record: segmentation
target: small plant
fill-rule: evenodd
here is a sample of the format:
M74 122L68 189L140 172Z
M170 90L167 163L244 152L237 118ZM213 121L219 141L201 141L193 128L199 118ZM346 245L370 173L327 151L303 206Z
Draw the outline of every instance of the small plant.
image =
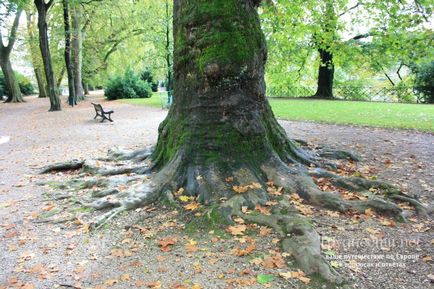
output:
M152 96L152 91L150 85L144 81L130 69L125 72L124 76L118 76L114 78L110 79L105 90L105 95L108 100L113 100L127 98L148 98Z

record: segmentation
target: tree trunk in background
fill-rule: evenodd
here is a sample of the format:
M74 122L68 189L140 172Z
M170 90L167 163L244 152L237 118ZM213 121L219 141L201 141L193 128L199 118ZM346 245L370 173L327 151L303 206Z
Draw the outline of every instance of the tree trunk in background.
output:
M64 21L65 43L65 48L64 53L66 70L67 72L68 84L69 94L68 101L69 105L74 106L77 101L75 90L74 75L74 71L73 66L71 63L71 58L70 54L71 50L71 35L70 26L69 13L68 0L63 0L63 13Z
M45 78L43 74L43 67L42 60L40 55L40 51L38 48L38 38L35 34L35 29L37 29L37 24L34 19L35 19L33 12L29 10L26 10L28 41L29 53L31 57L32 65L34 69L35 77L37 82L39 94L38 98L43 98L47 97L47 86Z
M83 86L85 95L89 95L89 85L87 83L83 82Z
M46 23L47 12L54 2L55 1L51 0L46 5L45 0L33 0L36 6L38 11L38 20L39 40L39 44L41 52L43 62L44 70L47 82L48 95L50 100L50 107L49 111L61 111L61 104L60 99L56 90L57 90L55 79L52 66L51 55L49 45L48 32L47 21Z
M165 6L166 8L166 21L165 25L166 31L166 43L165 47L166 53L166 57L165 55L166 61L167 70L166 79L166 90L167 88L169 98L172 96L173 92L173 83L172 68L173 70L172 63L172 54L170 42L170 37L171 15L169 9L169 0L166 0Z
M6 101L7 102L11 102L15 103L24 101L20 90L19 85L14 72L8 55L7 54L6 58L2 57L0 60L0 64L5 80L6 87L8 91L8 97Z
M47 97L46 86L46 82L44 78L43 73L40 67L36 67L38 68L34 68L34 71L37 82L39 93L39 98L45 98Z
M314 96L316 98L330 99L334 97L333 94L334 67L333 58L333 54L325 49L319 49L320 63L318 73L318 86L317 91Z
M16 40L16 35L19 23L19 19L22 11L18 10L15 16L14 21L12 25L10 34L8 37L8 44L6 47L3 42L1 31L0 32L0 64L5 80L6 87L8 91L8 97L6 102L22 102L24 101L20 90L19 85L12 67L10 60L10 55Z
M73 65L74 80L75 86L75 90L76 96L78 101L85 99L84 91L82 83L82 42L81 19L81 6L78 4L74 4L71 9L72 15L72 38L71 53Z
M332 47L336 40L336 30L338 17L336 13L334 5L335 5L334 0L325 0L325 8L321 25L323 30L315 37L315 41L320 58L320 62L318 72L318 76L317 85L318 83L317 91L313 97L315 98L330 99L334 98L333 92L334 70L333 54Z

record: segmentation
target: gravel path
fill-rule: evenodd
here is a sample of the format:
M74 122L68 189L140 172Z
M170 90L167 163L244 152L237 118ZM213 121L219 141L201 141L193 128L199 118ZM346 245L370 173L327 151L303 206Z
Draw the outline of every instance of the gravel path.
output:
M156 142L158 125L164 118L167 112L160 109L103 101L99 95L93 95L74 108L65 107L62 112L47 113L48 100L28 97L25 104L0 104L0 288L173 288L264 288L256 282L257 274L271 274L275 279L265 285L271 288L321 288L320 282L312 279L308 286L296 279L284 280L277 273L297 270L290 264L282 269L278 262L263 262L278 259L279 255L273 232L257 236L257 228L250 227L251 235L236 239L219 232L196 233L197 226L186 225L186 216L163 207L142 209L119 217L109 227L87 234L85 226L78 221L58 224L38 223L46 217L60 215L69 208L66 202L53 202L48 188L35 185L42 178L34 175L37 168L49 163L68 159L104 157L109 147L118 146L133 149ZM428 288L432 286L434 249L433 224L431 220L411 216L408 223L396 223L370 214L337 216L331 213L314 210L315 223L325 242L323 248L329 258L334 259L333 265L352 280L350 288ZM300 122L280 121L291 137L301 138L314 145L324 145L355 151L363 157L363 162L356 166L357 171L400 185L402 189L426 202L433 202L434 160L432 156L434 136L430 134L399 130L390 130ZM93 121L94 109L89 102L98 102L108 109L114 109L113 123ZM157 242L165 237L176 243L169 252L162 252ZM255 251L245 256L237 256L237 249L245 247L254 244ZM354 259L344 261L338 258ZM66 176L56 175L59 179Z

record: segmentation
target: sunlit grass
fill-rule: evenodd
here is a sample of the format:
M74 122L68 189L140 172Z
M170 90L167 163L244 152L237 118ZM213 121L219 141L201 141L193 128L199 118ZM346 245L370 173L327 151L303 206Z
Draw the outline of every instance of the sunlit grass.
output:
M411 104L368 102L342 101L319 100L309 99L278 99L273 98L268 99L277 118L289 120L312 121L327 123L359 125L364 126L409 129L414 129L423 131L434 132L434 105ZM136 99L120 100L121 102L138 105L143 105L157 107L162 107L162 102L167 100L165 93L155 93L150 99Z

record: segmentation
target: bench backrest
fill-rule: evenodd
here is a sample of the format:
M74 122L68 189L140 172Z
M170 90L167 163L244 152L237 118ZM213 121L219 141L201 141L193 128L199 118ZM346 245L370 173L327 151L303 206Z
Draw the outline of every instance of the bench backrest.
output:
M99 112L103 112L103 109L101 105L99 104L92 103L94 106L95 110Z

